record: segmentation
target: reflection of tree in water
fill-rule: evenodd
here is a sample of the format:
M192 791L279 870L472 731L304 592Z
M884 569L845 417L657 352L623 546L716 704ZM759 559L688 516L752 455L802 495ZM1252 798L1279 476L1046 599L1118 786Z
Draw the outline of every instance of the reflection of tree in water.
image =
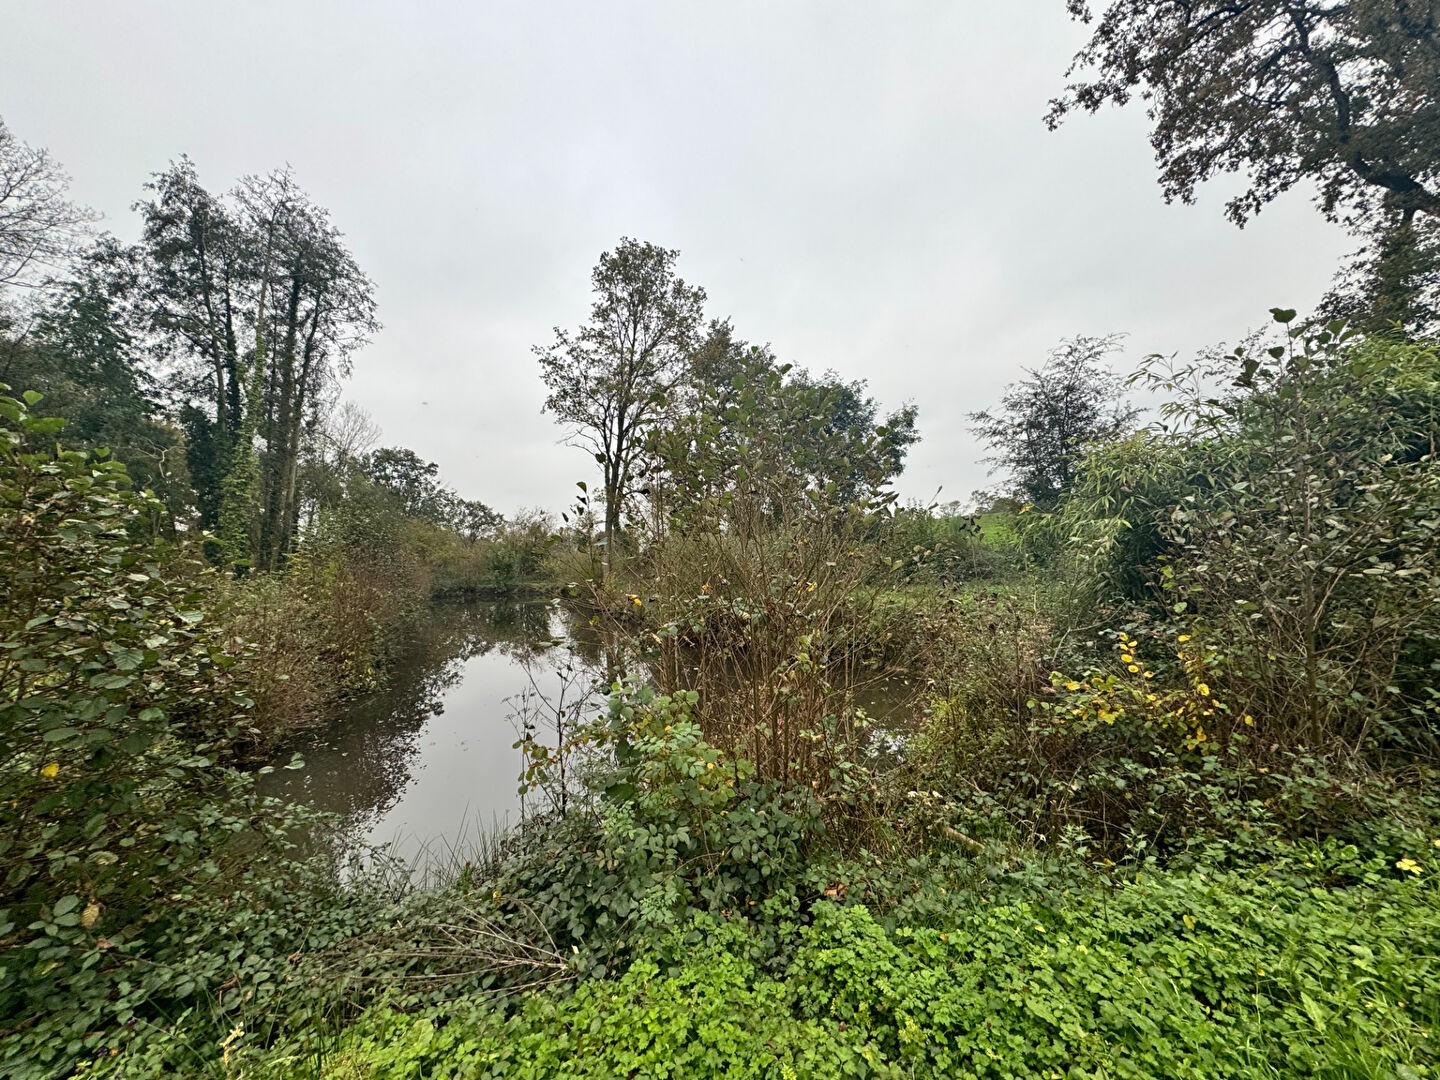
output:
M568 655L565 620L557 619L555 606L542 602L437 603L392 653L387 686L348 704L329 726L299 735L275 755L279 762L298 752L305 758L306 768L296 771L279 770L260 782L263 791L345 816L350 830L361 833L397 803L413 775L413 760L420 751L420 737L428 720L443 711L445 697L464 679L466 662L475 657L498 653L522 667L548 662L549 655ZM526 676L517 671L517 691Z
M560 604L554 610L569 651L575 655L607 685L623 674L648 679L652 677L653 656L645 656L631 629L609 618L596 615L592 609L580 605Z

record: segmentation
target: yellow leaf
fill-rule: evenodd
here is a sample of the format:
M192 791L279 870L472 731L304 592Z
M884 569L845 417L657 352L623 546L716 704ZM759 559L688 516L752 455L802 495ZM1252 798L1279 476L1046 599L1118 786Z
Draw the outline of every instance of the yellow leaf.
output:
M1403 858L1395 864L1397 869L1414 874L1420 874L1422 871L1421 865L1415 860L1410 858Z
M83 928L87 930L91 929L98 920L101 910L101 905L96 901L92 900L83 910L80 921Z
M1182 917L1183 921L1187 928L1193 930L1196 925L1196 921L1192 915L1187 914Z
M1191 639L1191 635L1187 634L1180 634L1177 639L1178 642L1183 643L1187 642Z
M41 775L47 779L53 780L58 776L59 770L59 765L55 762L50 762L41 769Z

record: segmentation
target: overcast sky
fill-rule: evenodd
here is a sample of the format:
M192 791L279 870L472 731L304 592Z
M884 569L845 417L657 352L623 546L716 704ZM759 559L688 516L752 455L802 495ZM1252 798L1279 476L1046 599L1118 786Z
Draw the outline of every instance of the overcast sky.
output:
M988 481L964 414L988 406L1063 336L1128 331L1124 369L1148 352L1188 353L1265 323L1269 306L1311 307L1352 244L1296 191L1240 231L1222 218L1225 189L1211 187L1196 206L1164 205L1139 109L1075 118L1051 134L1041 120L1084 36L1057 0L922 2L569 2L218 0L0 0L0 114L18 139L49 148L71 173L75 198L104 213L106 227L128 240L139 234L131 206L149 175L188 153L211 191L289 162L302 186L330 212L375 285L384 329L358 357L346 394L374 415L388 445L404 445L437 462L448 484L507 513L525 505L561 509L594 465L585 453L559 445L531 348L587 316L592 265L624 235L680 249L679 273L709 291L709 314L730 317L741 338L771 343L782 360L867 381L884 408L915 401L922 435L899 486L905 497L963 498Z

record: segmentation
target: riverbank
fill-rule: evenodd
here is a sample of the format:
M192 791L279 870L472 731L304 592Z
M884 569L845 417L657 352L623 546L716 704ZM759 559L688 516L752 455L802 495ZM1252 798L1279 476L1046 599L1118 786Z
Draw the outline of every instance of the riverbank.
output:
M84 454L4 452L5 539L13 583L0 621L5 820L0 1070L19 1077L557 1075L612 1072L764 1075L1425 1076L1434 1066L1440 808L1434 750L1435 465L1426 452L1397 458L1398 424L1381 404L1439 386L1433 353L1382 343L1305 368L1317 380L1251 399L1232 428L1158 452L1140 435L1090 459L1071 499L1049 514L1016 514L1013 535L1049 562L973 559L990 577L956 582L953 559L900 553L885 504L725 499L652 540L610 586L620 619L582 610L575 624L591 629L605 697L531 699L550 724L515 733L527 814L519 828L452 855L419 886L409 865L341 845L311 857L294 843L323 822L297 801L265 798L240 765L267 669L248 658L220 599L248 591L302 638L274 634L267 655L278 665L327 640L367 646L380 623L337 597L390 594L429 543L487 560L482 544L396 518L390 548L357 510L334 557L303 547L285 578L222 579L180 538L157 537L120 470ZM860 702L865 685L903 655L926 700L914 726L881 740ZM1288 513L1297 472L1268 467L1278 451L1302 455L1307 477L1333 494L1324 535ZM1346 571L1322 599L1301 547L1322 544ZM1330 424L1343 407L1346 437L1298 446L1275 432ZM1326 634L1295 635L1297 610Z

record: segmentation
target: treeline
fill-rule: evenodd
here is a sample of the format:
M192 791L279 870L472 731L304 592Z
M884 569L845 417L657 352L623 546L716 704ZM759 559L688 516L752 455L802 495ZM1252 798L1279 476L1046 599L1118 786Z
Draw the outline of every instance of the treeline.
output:
M553 344L535 349L549 394L544 406L565 429L572 443L590 452L601 467L602 484L593 501L584 482L578 508L583 529L592 518L600 524L606 565L616 553L662 539L672 525L725 509L730 530L745 530L744 515L756 515L754 525L781 519L807 500L839 507L882 499L917 437L915 407L907 405L883 417L862 381L847 382L832 372L819 377L779 359L769 347L741 341L728 320L706 318L704 289L687 284L676 272L677 251L625 237L614 250L603 253L591 275L594 297L589 320L574 332L557 329Z
M404 448L375 448L380 432L361 412L339 404L339 390L357 354L379 329L373 284L358 266L329 214L302 190L288 169L248 178L220 195L203 186L194 163L184 157L153 177L135 206L141 237L134 245L87 233L87 214L66 201L64 174L48 156L21 143L0 125L0 170L7 180L0 224L11 284L0 299L0 379L15 392L37 391L36 414L65 417L64 441L71 446L103 447L125 464L136 483L161 497L156 529L205 531L213 537L207 553L218 564L244 571L282 569L323 514L334 509L360 483L371 483L394 496L398 512L475 538L500 523L489 507L438 486L435 467Z

